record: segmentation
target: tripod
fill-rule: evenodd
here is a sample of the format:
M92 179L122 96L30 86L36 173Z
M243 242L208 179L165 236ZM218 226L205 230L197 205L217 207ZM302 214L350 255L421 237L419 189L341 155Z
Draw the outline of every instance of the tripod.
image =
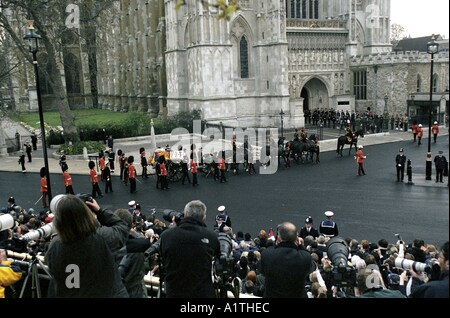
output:
M39 277L38 267L42 268L48 276L48 277L52 277L45 265L37 258L35 253L33 253L32 255L31 253L32 259L33 260L29 264L27 275L23 283L23 284L19 298L23 298L23 295L27 285L28 281L31 276L31 284L32 298L41 298L41 293Z

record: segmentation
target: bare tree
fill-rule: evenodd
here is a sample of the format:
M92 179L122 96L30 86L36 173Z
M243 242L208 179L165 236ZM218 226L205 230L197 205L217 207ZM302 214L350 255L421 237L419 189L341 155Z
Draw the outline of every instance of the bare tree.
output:
M406 36L406 30L402 25L393 23L391 26L391 31L390 40L393 47L397 46L400 40L404 39Z
M39 68L39 72L49 72L46 77L52 90L58 101L58 108L66 139L77 142L79 138L73 115L70 109L65 86L61 77L64 67L64 62L60 50L63 46L62 38L66 35L68 30L75 34L85 43L88 50L88 60L92 96L95 104L97 94L96 85L96 43L95 36L98 23L97 19L101 11L110 8L114 0L87 0L79 2L80 12L78 29L69 29L66 22L67 16L66 9L69 2L65 0L1 0L0 5L0 25L6 32L14 43L18 52L31 64L32 58L26 47L22 38L27 20L34 20L34 26L41 37L41 44L46 55L46 60L51 66L47 68ZM11 12L16 16L11 20Z

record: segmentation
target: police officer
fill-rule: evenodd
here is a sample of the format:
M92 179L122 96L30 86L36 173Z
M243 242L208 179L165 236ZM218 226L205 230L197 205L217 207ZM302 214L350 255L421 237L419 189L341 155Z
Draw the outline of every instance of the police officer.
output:
M322 221L320 225L319 230L320 234L321 234L327 237L331 237L338 236L339 233L337 225L332 219L333 215L335 214L331 211L327 211L324 213L326 217L326 220Z
M435 155L434 161L436 170L436 183L439 182L443 183L443 176L445 168L449 166L448 165L447 160L445 156L443 156L443 151L439 151L439 153L436 157Z
M406 161L406 157L403 152L403 148L400 148L395 160L396 162L397 178L397 182L403 182L404 178L404 174Z
M300 232L299 232L298 236L304 239L305 237L310 236L314 237L315 240L318 236L319 238L319 232L313 226L313 220L311 216L308 216L305 220L305 226L301 228Z

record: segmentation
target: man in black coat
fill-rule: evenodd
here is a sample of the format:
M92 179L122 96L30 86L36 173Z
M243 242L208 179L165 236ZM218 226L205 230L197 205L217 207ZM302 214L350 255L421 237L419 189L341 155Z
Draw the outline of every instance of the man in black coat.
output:
M206 207L203 202L196 200L190 202L185 206L184 213L184 217L177 226L162 233L160 240L160 247L163 264L166 271L166 287L165 289L167 298L211 298L215 296L211 275L212 258L220 256L220 247L217 235L214 231L207 229L204 222L206 218Z
M400 148L399 153L399 155L398 153L395 160L396 162L397 178L397 182L403 182L404 178L404 174L406 161L406 157L403 152L403 148Z
M315 270L315 265L309 253L303 248L297 245L297 230L294 224L285 222L278 227L277 245L269 247L262 252L261 259L261 271L265 278L265 290L264 297L275 298L297 298L306 297L305 286L305 279L311 272Z
M311 236L315 239L320 236L318 230L313 227L313 220L311 216L308 216L305 220L305 227L302 227L300 231L298 236L304 239L305 237L310 236Z
M439 182L443 183L443 178L444 170L447 166L447 160L445 156L443 156L443 151L439 151L439 155L437 155L434 159L435 166L436 170L436 183Z

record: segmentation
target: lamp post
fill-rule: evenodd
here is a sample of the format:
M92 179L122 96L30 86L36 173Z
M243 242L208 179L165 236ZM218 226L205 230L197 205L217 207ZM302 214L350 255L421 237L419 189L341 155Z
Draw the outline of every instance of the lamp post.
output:
M50 202L52 198L50 176L47 151L44 122L43 115L43 111L41 97L40 85L38 69L37 53L39 49L39 39L42 37L34 31L33 22L32 20L28 22L28 28L23 38L24 40L28 41L29 50L32 54L32 61L34 68L35 77L36 85L36 89L38 105L40 122L41 134L43 151L44 159L44 165L46 170L47 186L47 194Z
M386 130L389 130L389 115L387 105L389 98L387 94L385 94L384 97L384 108L383 117L384 125Z
M279 114L281 119L281 137L284 138L284 121L283 121L285 113L284 113L282 109L281 110Z
M433 34L432 40L427 43L427 53L431 55L431 61L430 80L429 103L429 120L428 143L428 150L426 160L426 180L431 180L432 169L431 146L431 138L432 118L432 114L433 84L433 78L434 70L433 72L434 62L434 55L438 52L439 44L435 42L435 38Z

